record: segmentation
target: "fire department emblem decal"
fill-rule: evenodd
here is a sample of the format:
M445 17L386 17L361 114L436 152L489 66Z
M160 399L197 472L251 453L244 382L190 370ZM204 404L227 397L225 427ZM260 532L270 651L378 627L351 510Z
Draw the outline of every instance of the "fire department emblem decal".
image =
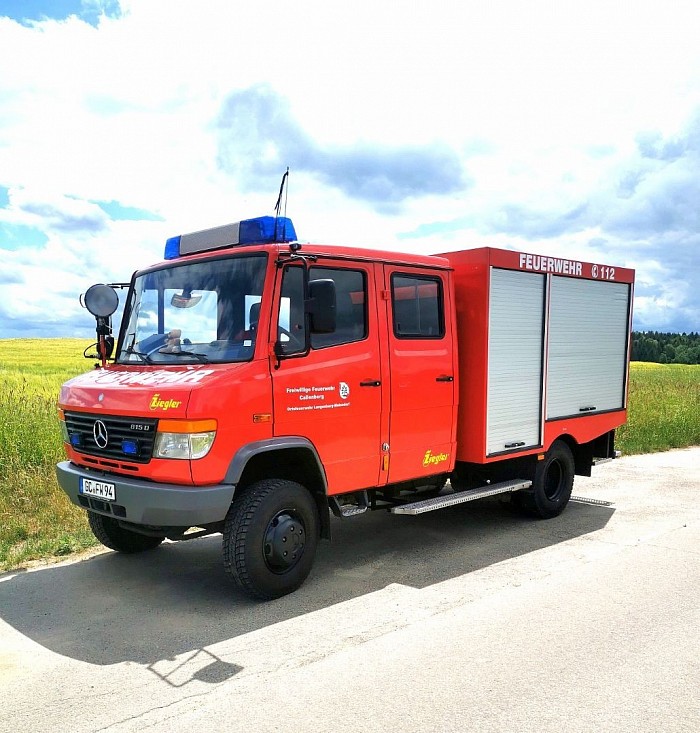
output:
M339 396L344 400L348 398L350 393L350 389L348 384L344 382L339 382Z

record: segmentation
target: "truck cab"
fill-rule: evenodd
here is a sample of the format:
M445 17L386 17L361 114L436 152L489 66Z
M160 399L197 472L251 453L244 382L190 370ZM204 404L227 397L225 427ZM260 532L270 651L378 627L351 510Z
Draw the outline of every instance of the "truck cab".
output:
M271 480L294 482L313 498L314 533L330 536L329 504L340 514L345 506L357 507L357 492L397 484L438 487L454 465L456 421L456 380L454 314L449 265L444 259L419 256L395 257L381 252L265 241L289 237L255 235L254 241L227 241L238 235L220 228L168 240L165 261L136 273L130 283L113 361L64 384L58 404L68 460L58 465L59 482L74 502L86 509L98 539L117 549L154 545L164 537L183 538L196 526L202 532L222 531L235 497L254 485ZM348 502L332 498L353 494Z

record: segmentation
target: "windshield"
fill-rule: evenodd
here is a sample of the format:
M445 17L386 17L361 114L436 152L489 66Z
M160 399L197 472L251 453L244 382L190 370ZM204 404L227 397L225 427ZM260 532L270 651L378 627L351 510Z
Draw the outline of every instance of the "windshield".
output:
M120 363L142 363L157 364L246 361L253 357L267 256L259 254L175 265L145 273L137 277L124 316L126 324L116 361Z

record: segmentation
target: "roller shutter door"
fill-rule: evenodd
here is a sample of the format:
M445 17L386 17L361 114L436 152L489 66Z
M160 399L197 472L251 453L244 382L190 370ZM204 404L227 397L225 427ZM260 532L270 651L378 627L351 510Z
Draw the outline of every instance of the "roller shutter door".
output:
M624 407L628 332L630 288L629 284L577 279L553 276L551 283L546 415L548 419L614 410Z
M542 404L542 366L544 315L544 275L492 268L491 274L489 309L488 387L487 396L487 455L540 445Z

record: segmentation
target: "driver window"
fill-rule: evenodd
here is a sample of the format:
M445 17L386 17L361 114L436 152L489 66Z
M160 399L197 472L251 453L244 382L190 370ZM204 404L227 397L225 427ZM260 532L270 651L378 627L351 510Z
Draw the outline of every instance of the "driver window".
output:
M306 346L306 334L304 300L304 269L300 266L287 266L284 271L283 276L278 323L278 339L285 354L295 353L304 351Z

